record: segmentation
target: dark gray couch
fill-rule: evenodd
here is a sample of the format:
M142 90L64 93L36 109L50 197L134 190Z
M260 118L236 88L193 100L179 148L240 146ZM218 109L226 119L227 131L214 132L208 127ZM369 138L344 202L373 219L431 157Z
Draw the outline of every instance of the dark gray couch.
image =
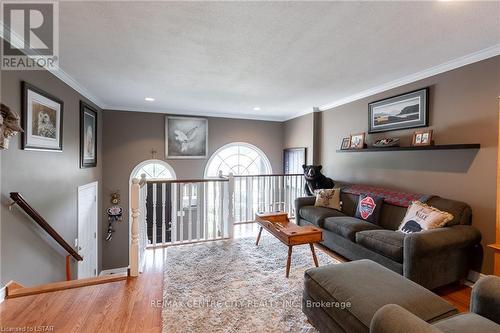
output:
M405 234L396 231L403 219L407 209L386 203L382 207L381 215L378 225L363 221L354 217L359 196L341 192L342 212L326 208L314 206L315 198L311 197L296 198L295 207L296 220L299 225L314 225L323 229L323 244L335 252L350 260L370 259L414 281L427 288L432 289L457 281L465 279L470 269L479 270L482 259L481 235L479 231L471 225L471 207L464 203L435 196L430 198L426 203L439 209L453 214L454 219L448 223L447 227L410 234Z
M376 312L371 322L370 329L370 333L440 333L444 332L463 333L475 332L488 333L496 333L500 332L500 277L492 276L487 276L482 278L474 285L471 297L470 309L470 313L463 313L429 324L414 314L399 305L393 304L385 305Z

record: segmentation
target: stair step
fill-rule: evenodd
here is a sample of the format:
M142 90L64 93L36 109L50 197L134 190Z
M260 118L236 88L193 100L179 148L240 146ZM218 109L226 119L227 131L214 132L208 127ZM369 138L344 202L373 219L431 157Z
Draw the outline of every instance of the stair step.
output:
M88 286L119 281L127 279L128 275L126 272L116 274L76 280L57 282L31 287L22 287L16 283L12 285L12 288L7 285L6 292L6 298L13 298L26 296L43 293L58 291L68 289L78 288Z

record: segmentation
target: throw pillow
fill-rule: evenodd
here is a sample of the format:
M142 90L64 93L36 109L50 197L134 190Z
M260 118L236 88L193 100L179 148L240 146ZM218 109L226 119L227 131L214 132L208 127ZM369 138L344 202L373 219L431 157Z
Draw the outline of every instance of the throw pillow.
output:
M332 189L322 189L315 191L316 193L316 197L315 206L320 207L324 207L339 210L340 212L341 208L340 199L340 188L334 188Z
M382 197L378 197L364 194L360 194L358 205L355 213L355 217L366 221L374 224L378 224L379 216L380 218L381 209L384 200Z
M452 214L438 210L419 201L414 201L409 207L403 221L398 230L404 233L411 233L443 227L454 218Z

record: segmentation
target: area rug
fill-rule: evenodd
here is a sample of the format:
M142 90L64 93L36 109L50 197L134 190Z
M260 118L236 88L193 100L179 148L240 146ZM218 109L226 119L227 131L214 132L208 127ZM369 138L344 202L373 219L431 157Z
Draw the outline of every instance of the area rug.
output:
M294 246L289 279L285 278L285 268L288 248L272 236L264 234L258 246L255 245L255 238L245 238L172 247L168 248L165 262L163 300L162 308L163 332L317 332L308 322L301 310L301 304L304 271L314 266L309 245ZM320 266L339 262L319 250L316 250Z

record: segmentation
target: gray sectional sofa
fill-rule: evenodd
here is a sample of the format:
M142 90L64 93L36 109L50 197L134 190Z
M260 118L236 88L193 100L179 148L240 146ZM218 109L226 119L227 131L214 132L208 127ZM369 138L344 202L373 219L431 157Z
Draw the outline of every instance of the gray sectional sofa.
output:
M370 259L392 270L429 289L434 289L441 286L465 279L470 269L479 270L482 260L481 233L471 225L471 207L464 203L435 196L429 196L426 203L439 209L453 214L454 219L448 223L446 227L410 234L406 234L396 231L404 218L407 208L387 203L383 204L378 224L369 223L354 217L358 201L359 195L351 194L341 191L342 211L314 206L315 197L304 197L296 199L295 206L296 222L300 225L314 225L323 229L323 245L349 260Z
M400 332L411 333L468 333L472 332L491 333L496 333L500 332L500 277L494 276L486 276L477 281L473 287L470 304L470 312L458 314L438 321L431 324L426 322L406 309L396 304L388 304L379 309L375 314L371 322L370 333L396 333Z

